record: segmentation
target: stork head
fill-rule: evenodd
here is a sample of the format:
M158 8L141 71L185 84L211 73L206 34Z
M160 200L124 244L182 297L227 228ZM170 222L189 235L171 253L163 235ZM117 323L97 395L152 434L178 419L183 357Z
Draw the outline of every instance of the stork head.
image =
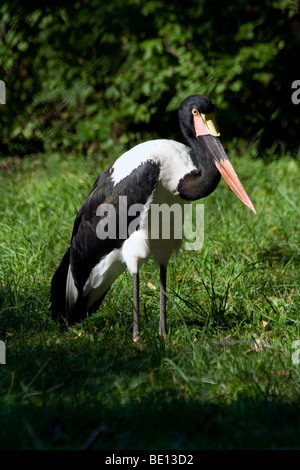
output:
M184 100L181 104L178 112L180 129L187 140L195 149L194 143L200 143L202 148L213 162L227 183L240 200L256 214L255 208L235 172L224 150L219 138L220 134L216 122L214 114L214 106L210 99L202 95L191 95ZM198 153L198 158L201 159L201 153Z

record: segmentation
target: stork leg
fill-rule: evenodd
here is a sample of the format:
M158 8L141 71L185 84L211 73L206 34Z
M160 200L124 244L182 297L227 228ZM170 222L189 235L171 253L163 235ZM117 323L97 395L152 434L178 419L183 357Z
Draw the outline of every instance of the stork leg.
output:
M132 274L133 286L133 341L137 343L140 339L139 326L139 272Z
M167 269L164 265L160 265L160 311L159 330L159 334L162 336L166 337L167 333L166 322L166 277Z

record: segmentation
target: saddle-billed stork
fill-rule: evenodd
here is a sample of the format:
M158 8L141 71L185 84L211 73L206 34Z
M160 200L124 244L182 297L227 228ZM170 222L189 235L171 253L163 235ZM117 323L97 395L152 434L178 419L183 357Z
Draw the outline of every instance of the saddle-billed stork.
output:
M166 277L167 265L172 252L180 247L181 240L172 235L167 239L161 236L151 237L147 226L152 204L184 204L207 196L215 190L222 176L243 203L256 213L254 208L226 155L220 140L214 117L214 106L208 98L201 95L193 95L186 98L181 104L178 111L179 125L182 133L189 146L172 140L154 140L141 143L125 153L109 168L98 177L88 197L79 211L75 221L70 245L52 279L50 312L53 319L62 319L68 324L79 322L98 309L112 284L127 267L132 275L133 285L133 340L138 341L140 337L139 328L139 268L151 255L160 268L160 309L159 334L166 336ZM111 223L110 231L103 237L104 221L107 226ZM138 223L135 218L137 212L127 208L138 207L139 211ZM121 202L126 201L127 206L122 206Z

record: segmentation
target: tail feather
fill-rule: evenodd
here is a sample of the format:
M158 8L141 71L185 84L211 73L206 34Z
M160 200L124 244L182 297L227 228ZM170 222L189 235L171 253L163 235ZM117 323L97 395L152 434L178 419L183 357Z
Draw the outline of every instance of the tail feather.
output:
M88 300L88 296L83 296L76 287L74 279L72 274L70 260L70 247L65 254L59 266L52 279L51 286L51 293L50 300L51 304L50 309L50 315L53 320L58 322L61 320L69 325L79 322L85 318L87 313L91 314L99 308L105 296L109 289L88 308L87 309Z
M75 305L78 298L78 291L75 285L75 283L74 278L71 270L71 266L69 263L69 265L66 282L66 309L68 317L69 317Z
M52 279L51 286L51 294L50 299L51 303L50 310L50 315L53 320L57 321L61 319L67 320L68 316L66 296L66 288L67 282L70 263L70 247L65 254L59 266Z

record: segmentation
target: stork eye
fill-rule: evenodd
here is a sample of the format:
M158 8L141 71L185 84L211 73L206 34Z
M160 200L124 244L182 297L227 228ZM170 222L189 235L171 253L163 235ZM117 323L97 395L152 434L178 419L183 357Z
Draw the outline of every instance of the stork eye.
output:
M199 113L197 109L195 108L192 109L192 114L195 116L199 115Z

